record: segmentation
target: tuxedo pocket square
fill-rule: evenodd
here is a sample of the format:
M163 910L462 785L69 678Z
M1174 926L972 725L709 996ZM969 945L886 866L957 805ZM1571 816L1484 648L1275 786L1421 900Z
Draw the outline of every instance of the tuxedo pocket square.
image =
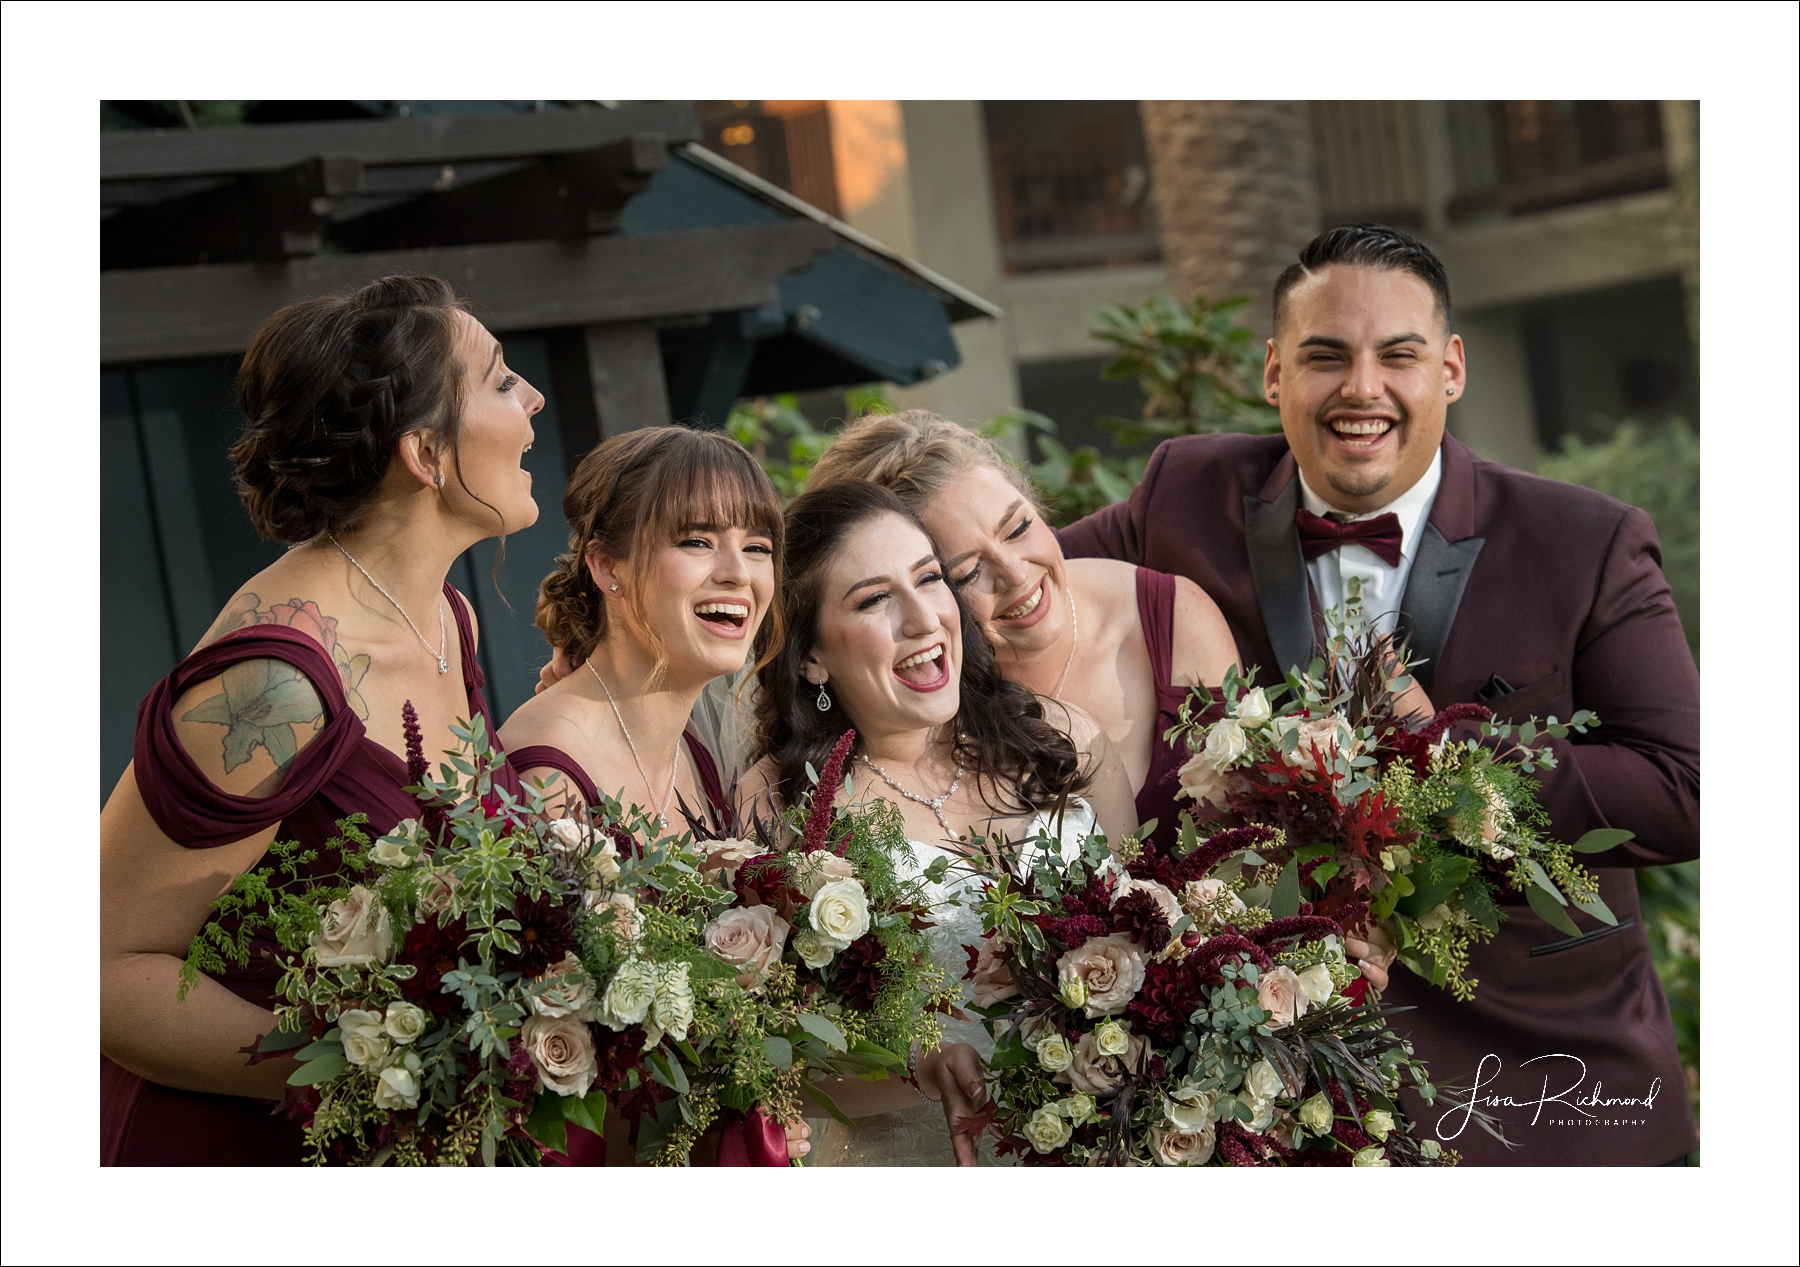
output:
M1517 688L1485 698L1482 702L1491 709L1499 721L1517 723L1532 715L1542 719L1553 714L1565 720L1574 709L1567 689L1567 675L1561 668ZM1491 684L1506 685L1505 679L1496 675L1488 680Z

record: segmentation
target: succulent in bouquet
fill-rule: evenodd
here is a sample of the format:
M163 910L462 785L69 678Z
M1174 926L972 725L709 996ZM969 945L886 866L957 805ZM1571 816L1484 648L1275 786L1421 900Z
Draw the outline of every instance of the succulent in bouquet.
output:
M1276 917L1295 915L1305 901L1319 914L1341 918L1348 934L1390 937L1409 970L1467 1000L1479 983L1467 975L1470 946L1496 936L1508 894L1522 899L1546 922L1572 936L1580 932L1567 913L1573 907L1608 925L1617 922L1577 855L1608 850L1631 838L1630 832L1601 828L1570 844L1552 838L1534 772L1555 767L1555 751L1541 740L1585 733L1600 720L1586 709L1563 721L1500 723L1480 704L1454 704L1429 718L1402 716L1395 703L1411 682L1404 651L1366 630L1335 624L1327 655L1273 688L1252 687L1233 667L1225 676L1220 699L1202 685L1192 692L1167 736L1192 754L1178 774L1202 834L1251 825L1273 828L1280 837L1263 852L1284 863L1264 897Z
M1066 1165L1443 1165L1457 1160L1435 1140L1419 1138L1397 1104L1400 1087L1412 1085L1429 1101L1436 1094L1421 1063L1387 1025L1392 1012L1364 998L1362 977L1344 956L1344 922L1303 909L1284 919L1253 899L1274 870L1257 851L1278 838L1268 827L1240 828L1201 843L1188 816L1170 850L1133 836L1112 845L1096 834L1069 863L1038 845L995 845L981 905L985 943L970 950L976 1001L996 1039L983 1122L1000 1138L999 1149L1028 1163Z

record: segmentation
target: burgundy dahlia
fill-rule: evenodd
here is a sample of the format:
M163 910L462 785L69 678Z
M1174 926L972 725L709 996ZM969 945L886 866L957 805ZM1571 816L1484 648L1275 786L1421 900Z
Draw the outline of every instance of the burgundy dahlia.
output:
M595 1083L597 1088L610 1094L623 1085L629 1072L640 1065L646 1034L641 1025L631 1025L620 1031L614 1031L605 1025L591 1024L589 1029L595 1043L598 1071Z
M866 1012L872 1012L881 987L882 966L887 954L886 944L873 934L867 934L851 943L838 960L835 977L837 991L846 1004Z
M519 946L517 953L497 952L503 967L518 970L531 977L538 976L569 953L573 945L573 923L570 909L557 903L548 893L525 903L511 913L521 927L513 935Z
M440 1014L451 1010L455 1004L454 996L441 992L443 976L457 967L460 950L469 936L464 920L458 919L442 927L437 924L436 917L427 915L406 933L398 959L417 969L412 977L401 983L402 993L410 1000Z
M1128 894L1112 906L1114 928L1133 937L1152 954L1159 953L1169 941L1170 926L1166 917L1151 893L1141 890L1136 890Z

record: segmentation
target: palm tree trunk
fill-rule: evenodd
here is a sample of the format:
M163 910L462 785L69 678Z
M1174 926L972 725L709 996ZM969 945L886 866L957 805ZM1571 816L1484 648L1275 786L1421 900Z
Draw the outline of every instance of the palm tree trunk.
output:
M1239 318L1261 336L1269 334L1272 283L1319 230L1319 199L1307 105L1302 102L1143 101L1140 107L1148 149L1165 262L1173 289L1184 300L1202 293L1214 301L1235 294L1251 294L1254 302Z

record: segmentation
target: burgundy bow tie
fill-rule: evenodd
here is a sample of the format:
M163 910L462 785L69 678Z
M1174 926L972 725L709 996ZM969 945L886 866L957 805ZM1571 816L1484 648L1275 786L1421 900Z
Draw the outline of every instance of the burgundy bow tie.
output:
M1340 522L1314 514L1301 507L1295 515L1304 557L1308 562L1347 544L1361 545L1372 551L1390 567L1398 567L1401 563L1403 534L1397 515L1391 512L1370 519L1347 522Z

